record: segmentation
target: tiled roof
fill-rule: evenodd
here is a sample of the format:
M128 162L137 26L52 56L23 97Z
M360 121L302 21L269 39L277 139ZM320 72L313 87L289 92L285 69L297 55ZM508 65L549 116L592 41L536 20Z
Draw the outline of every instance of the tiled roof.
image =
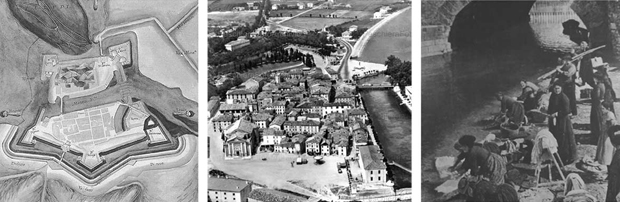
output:
M336 139L332 141L338 146L343 147L347 147L349 146L348 139Z
M286 101L277 101L272 104L275 106L285 106L286 105Z
M344 107L348 106L351 107L351 104L347 103L326 103L322 106L326 107L330 107L339 106Z
M310 102L302 102L295 107L296 108L310 108L315 105L313 104L315 103Z
M362 161L365 168L363 169L368 170L373 170L386 169L387 167L383 161L384 157L379 151L379 150L378 146L374 145L367 145L365 146L360 146L359 149L361 160Z
M354 131L355 138L355 142L358 143L368 143L368 135L366 131L364 130L357 130L359 131Z
M335 97L338 98L347 98L354 97L351 93L347 92L339 92L341 93L337 93Z
M272 128L268 128L263 131L263 136L284 136L284 131L278 130Z
M229 45L234 46L240 44L249 42L249 40L245 39L237 39L239 40L232 41L224 45Z
M231 122L233 118L233 115L231 114L218 114L218 115L214 117L212 121L215 122Z
M322 139L321 135L316 135L314 136L313 136L307 139L306 142L309 143L315 143L320 144L322 142L323 138Z
M261 92L257 95L257 99L261 100L267 98L272 98L272 94L268 92L264 91L262 92Z
M253 129L258 127L253 123L252 123L242 118L238 120L229 126L224 132L224 134L231 134L236 131L242 132L245 133L252 133Z
M280 126L285 122L286 118L284 115L280 115L276 117L275 117L273 121L270 123L270 127L272 125L276 125Z
M263 91L272 91L273 89L277 89L277 85L276 85L273 83L267 83L269 84L265 84L262 88Z
M218 191L235 192L239 192L247 187L252 185L252 183L248 181L235 179L219 178L212 177L208 178L208 190Z
M245 103L239 103L231 104L223 103L225 104L221 104L219 109L220 111L237 110L245 110L247 106L247 104Z
M216 107L219 107L219 100L209 100L208 104L207 102L207 107L210 112L211 110L212 109Z
M299 134L297 135L296 135L291 138L291 142L298 143L304 143L306 139L306 136L304 135Z
M358 120L355 121L350 124L351 126L352 131L361 130L366 130L367 128L367 127L362 121Z
M321 115L317 113L308 113L304 115L308 118L321 118Z
M288 114L289 117L298 116L300 113L301 112L297 109L292 109Z
M286 126L319 126L320 124L321 123L316 121L310 120L305 120L303 121L285 121L284 124Z
M231 89L226 92L227 95L232 94L241 95L250 94L254 94L258 92L258 86L246 86L242 88L236 88Z
M266 121L272 118L273 116L269 114L263 113L254 113L256 114L252 114L252 117L253 121Z

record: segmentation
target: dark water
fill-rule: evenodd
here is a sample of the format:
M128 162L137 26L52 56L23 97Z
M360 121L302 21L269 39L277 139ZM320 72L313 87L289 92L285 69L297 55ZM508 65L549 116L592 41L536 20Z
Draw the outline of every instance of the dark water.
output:
M519 38L520 42L502 47L493 47L481 44L475 48L459 49L448 55L422 58L422 157L434 153L436 144L446 138L443 130L449 127L464 116L480 107L484 103L492 99L494 93L518 86L519 80L531 76L552 66L556 60L557 54L547 52L540 48L529 25L525 24L508 31L509 32L518 31L523 38ZM498 37L488 42L492 43L496 40L510 40L498 35Z
M481 107L485 103L493 99L493 94L499 91L504 91L519 85L519 80L530 77L538 73L547 72L555 63L556 58L561 54L554 50L565 50L576 45L569 40L567 36L563 35L561 22L571 19L581 20L563 3L550 6L536 3L530 12L530 22L513 25L505 31L496 33L482 42L466 48L460 48L450 54L422 58L422 154L425 158L436 150L435 145L447 136L444 130L469 113ZM546 12L562 10L562 15L549 16Z
M406 167L411 168L411 153L412 149L411 126L411 114L404 105L400 105L400 102L396 94L391 90L375 90L371 91L362 91L361 95L365 103L366 109L368 110L377 139L383 150L385 156L389 161L393 161ZM389 166L389 170L393 173L395 187L400 188L411 187L411 173L395 166ZM376 78L362 83L373 83L385 81L384 77L378 77Z
M574 12L561 16L549 16L545 14L547 10L556 11L558 7L535 6L530 12L531 22L515 25L504 31L496 33L486 40L469 47L457 49L453 53L441 56L426 57L422 58L421 78L422 88L421 99L422 103L422 159L431 158L439 149L437 145L448 138L456 139L455 132L453 128L458 122L494 99L493 94L499 91L505 91L516 88L519 84L519 80L528 78L532 82L535 75L547 72L556 62L556 58L560 55L556 50L565 50L574 44L562 32L561 22L575 18ZM422 194L422 201L430 200L440 196L433 190L438 184L423 185Z

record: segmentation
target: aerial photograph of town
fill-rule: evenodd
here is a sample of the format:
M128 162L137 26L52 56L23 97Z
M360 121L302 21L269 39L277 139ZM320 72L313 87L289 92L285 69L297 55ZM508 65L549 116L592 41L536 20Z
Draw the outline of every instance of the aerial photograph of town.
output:
M620 127L617 118L620 114L620 102L616 92L620 92L620 2L616 0L608 1L580 0L524 0L520 1L450 0L422 0L421 5L421 158L421 197L421 201L516 201L529 202L558 201L571 202L620 201L620 142Z
M208 32L208 87L207 114L202 117L208 119L208 140L201 139L201 145L208 144L208 169L201 168L201 173L208 171L208 201L216 202L229 201L290 202L305 201L412 201L412 115L413 107L411 30L412 0L209 0L207 4Z
M97 201L112 202L141 202L198 201L198 78L197 60L198 23L198 0L162 1L120 0L0 0L0 19L3 23L0 33L0 130L0 201L13 202L31 201L72 202Z

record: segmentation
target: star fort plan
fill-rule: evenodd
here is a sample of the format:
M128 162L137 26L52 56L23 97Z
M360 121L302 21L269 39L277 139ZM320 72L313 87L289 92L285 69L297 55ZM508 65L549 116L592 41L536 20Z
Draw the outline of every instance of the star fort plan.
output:
M198 126L197 14L198 2L188 0L171 3L155 3L147 1L91 0L70 1L66 0L11 0L0 2L0 18L4 24L0 39L0 46L13 50L0 52L0 98L0 140L3 148L0 154L0 201L198 201L197 189L198 183L197 148Z

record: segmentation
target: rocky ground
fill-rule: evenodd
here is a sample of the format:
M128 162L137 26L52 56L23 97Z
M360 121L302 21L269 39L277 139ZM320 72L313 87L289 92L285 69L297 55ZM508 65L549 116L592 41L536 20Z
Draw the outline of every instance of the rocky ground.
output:
M561 201L564 197L563 191L565 186L561 185L541 187L536 188L533 165L508 165L508 180L514 181L519 188L518 190L521 201ZM578 102L579 115L572 119L578 146L578 157L588 159L594 159L596 148L597 139L590 135L589 126L590 104L588 99L583 99ZM575 173L579 174L587 185L588 192L600 201L604 201L607 190L607 173L605 165L597 167L586 165L580 162L577 162L566 166L562 169L565 176L571 173ZM477 123L482 119L491 115L498 110L499 104L495 101L482 107L477 111L473 112L463 121L454 127L454 141L463 134L471 134L475 136L480 140L487 134L493 131L484 131L483 126ZM423 164L423 192L425 196L421 197L429 199L439 197L446 197L441 200L451 197L443 195L432 191L438 186L446 180L439 179L438 175L433 166L434 157L431 159L424 159ZM619 64L611 64L612 67L609 72L611 78L616 92L620 92L620 71ZM435 157L444 156L455 156L457 151L448 151L448 148L443 151L437 152ZM511 97L520 95L519 86L517 86L508 93ZM548 173L545 168L541 175L541 182L547 182ZM556 169L553 173L554 180L561 178ZM460 201L460 199L451 198L449 201Z

